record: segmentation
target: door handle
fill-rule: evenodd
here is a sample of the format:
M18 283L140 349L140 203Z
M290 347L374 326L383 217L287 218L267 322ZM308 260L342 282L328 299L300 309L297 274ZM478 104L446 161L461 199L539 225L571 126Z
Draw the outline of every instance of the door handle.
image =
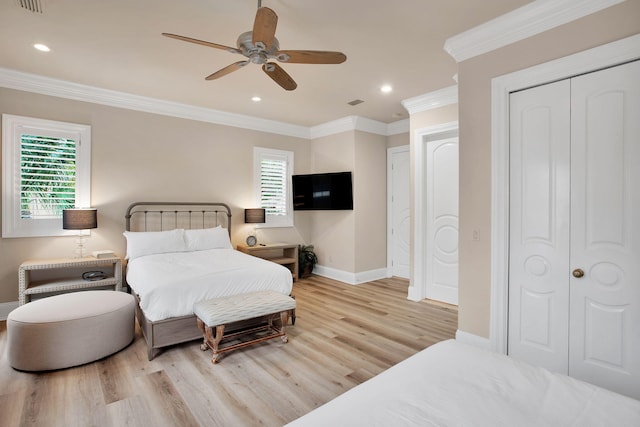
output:
M584 271L581 269L575 269L574 271L573 269L572 275L576 278L580 278L584 276Z

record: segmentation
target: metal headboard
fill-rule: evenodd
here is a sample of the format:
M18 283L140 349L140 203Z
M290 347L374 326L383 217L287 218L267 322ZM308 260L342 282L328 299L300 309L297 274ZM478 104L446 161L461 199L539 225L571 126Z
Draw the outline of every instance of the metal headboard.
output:
M127 208L125 216L127 231L164 231L178 228L191 229L199 229L215 227L219 225L227 228L230 237L231 235L231 210L227 204L216 202L134 202Z

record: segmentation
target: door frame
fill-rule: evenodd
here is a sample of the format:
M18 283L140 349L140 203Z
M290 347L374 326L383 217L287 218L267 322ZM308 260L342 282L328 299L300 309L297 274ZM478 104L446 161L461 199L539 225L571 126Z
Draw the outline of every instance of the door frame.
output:
M503 354L507 353L508 307L509 216L509 96L511 92L563 79L632 61L640 58L640 34L636 35L548 62L492 79L491 95L492 99L491 156L492 161L491 172L492 183L491 188L492 199L491 230L491 290L490 323L490 345L493 350Z
M413 152L410 157L410 161L413 167L413 208L412 227L413 231L410 285L408 289L408 299L414 301L420 301L426 298L427 289L426 276L426 223L427 219L425 189L426 144L434 140L433 136L437 134L458 131L458 121L422 128L415 130L412 146Z
M393 187L392 173L393 157L396 154L405 152L409 152L409 162L411 161L410 152L410 144L401 146L388 148L387 151L387 277L392 277L393 275L393 229L392 217L393 195L392 193ZM408 171L409 178L410 180L410 171Z

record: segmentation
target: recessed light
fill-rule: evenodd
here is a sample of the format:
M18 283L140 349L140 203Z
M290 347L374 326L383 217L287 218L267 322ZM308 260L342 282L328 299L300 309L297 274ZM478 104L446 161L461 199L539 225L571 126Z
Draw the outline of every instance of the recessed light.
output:
M50 48L43 44L37 43L33 45L34 48L40 51L45 52L49 52L50 50Z
M383 85L380 89L381 92L384 93L389 93L393 90L392 86L388 85Z
M254 96L250 99L254 102L260 102L261 100L262 99L258 96Z

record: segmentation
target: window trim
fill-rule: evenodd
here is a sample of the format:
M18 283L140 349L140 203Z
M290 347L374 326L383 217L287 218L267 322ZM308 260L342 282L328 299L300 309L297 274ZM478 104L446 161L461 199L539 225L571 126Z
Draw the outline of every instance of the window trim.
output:
M293 214L292 191L291 185L293 172L294 158L294 153L290 151L258 147L254 147L254 201L256 207L261 207L261 162L263 158L272 157L285 158L287 163L286 178L287 185L286 192L286 215L277 216L266 214L266 223L262 224L255 224L259 228L282 227L294 227Z
M91 149L91 127L87 125L41 119L7 114L2 114L2 162L3 166L2 203L2 238L9 238L78 235L77 231L62 230L62 218L25 220L21 218L20 187L20 158L21 136L25 129L33 129L33 134L58 137L61 133L72 134L77 142L76 155L76 174L75 203L76 207L90 207Z

